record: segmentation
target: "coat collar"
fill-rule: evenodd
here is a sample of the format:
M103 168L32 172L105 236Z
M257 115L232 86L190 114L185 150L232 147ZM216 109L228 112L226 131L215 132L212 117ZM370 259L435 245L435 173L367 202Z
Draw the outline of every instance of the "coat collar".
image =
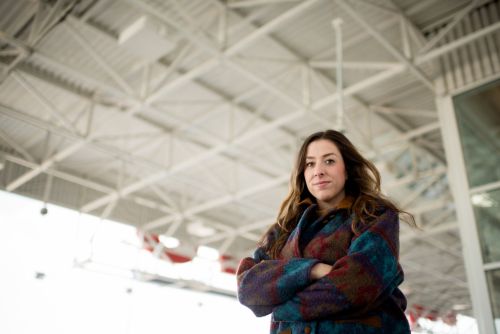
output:
M284 247L282 253L284 255L286 254L293 257L303 257L300 250L299 243L301 232L304 228L309 222L318 220L323 219L328 216L333 215L336 211L344 209L350 209L355 200L351 196L346 196L337 206L337 207L329 211L327 215L321 216L317 216L317 211L318 207L317 204L312 204L308 206L301 216L299 221L297 225L291 233L289 237L287 242Z
M329 210L324 216L330 215L331 214L336 211L343 209L350 209L352 205L354 202L354 198L350 196L345 196L338 204L335 208Z
M345 196L337 206L337 207L332 210L346 209L350 209L352 205L354 202L354 198L350 196Z

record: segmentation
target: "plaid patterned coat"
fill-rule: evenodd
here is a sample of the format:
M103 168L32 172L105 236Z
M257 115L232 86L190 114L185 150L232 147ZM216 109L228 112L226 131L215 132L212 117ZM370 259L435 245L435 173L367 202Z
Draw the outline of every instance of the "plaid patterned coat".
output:
M250 308L257 316L264 316L272 313L271 334L315 333L319 334L354 333L389 333L393 334L410 333L409 325L405 316L406 300L398 287L403 282L403 271L398 262L399 244L399 222L398 215L390 210L382 210L379 220L356 236L351 229L352 216L345 207L339 207L324 218L316 218L316 205L311 205L302 215L297 226L292 232L282 251L280 259L271 259L262 248L258 248L253 256L241 260L237 273L239 302ZM321 219L325 225L301 251L299 246L301 234L309 223ZM334 267L328 275L318 280L311 280L310 275L311 268L318 262L330 264ZM267 238L270 243L276 238L276 233L270 233Z

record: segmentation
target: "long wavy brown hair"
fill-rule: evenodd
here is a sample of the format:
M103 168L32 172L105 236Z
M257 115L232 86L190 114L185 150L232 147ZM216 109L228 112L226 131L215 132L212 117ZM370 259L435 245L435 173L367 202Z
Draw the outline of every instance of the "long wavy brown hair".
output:
M414 218L411 214L401 209L393 202L384 196L381 192L381 179L380 174L374 164L363 157L347 137L340 132L333 130L327 130L314 133L305 139L298 153L294 168L291 174L289 192L281 205L277 220L264 235L260 243L272 258L278 258L281 251L291 232L296 226L301 215L308 206L317 201L307 188L304 175L306 155L309 144L320 139L328 140L337 146L343 158L347 175L347 179L344 187L345 195L353 198L353 203L350 209L350 213L354 213L354 218L352 224L352 231L358 235L364 226L374 223L378 217L377 209L388 208L404 216L406 222L412 226L416 226ZM267 241L270 233L277 233L271 244Z

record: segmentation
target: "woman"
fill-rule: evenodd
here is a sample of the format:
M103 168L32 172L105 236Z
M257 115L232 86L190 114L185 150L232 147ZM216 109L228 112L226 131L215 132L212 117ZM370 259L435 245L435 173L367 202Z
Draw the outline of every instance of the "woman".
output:
M399 208L380 193L380 174L372 163L365 159L342 133L332 130L312 134L305 140L299 152L291 180L290 191L281 206L276 223L271 226L264 236L253 256L242 260L237 271L239 301L248 307L259 317L272 313L271 333L389 333L393 334L411 333L405 315L406 299L398 287L403 282L403 272L398 262L399 244L399 213L408 216L410 225L415 225L413 217Z

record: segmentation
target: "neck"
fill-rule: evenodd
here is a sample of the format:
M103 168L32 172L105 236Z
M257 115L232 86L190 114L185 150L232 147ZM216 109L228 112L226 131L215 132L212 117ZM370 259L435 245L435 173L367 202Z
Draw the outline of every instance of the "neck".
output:
M333 210L333 208L329 208L320 206L318 206L318 213L319 217L322 217L326 215L329 211Z
M326 202L318 201L318 211L320 215L324 215L330 211L334 209L343 208L349 208L351 205L353 201L352 197L347 196L346 197L344 193L339 198L334 201Z

